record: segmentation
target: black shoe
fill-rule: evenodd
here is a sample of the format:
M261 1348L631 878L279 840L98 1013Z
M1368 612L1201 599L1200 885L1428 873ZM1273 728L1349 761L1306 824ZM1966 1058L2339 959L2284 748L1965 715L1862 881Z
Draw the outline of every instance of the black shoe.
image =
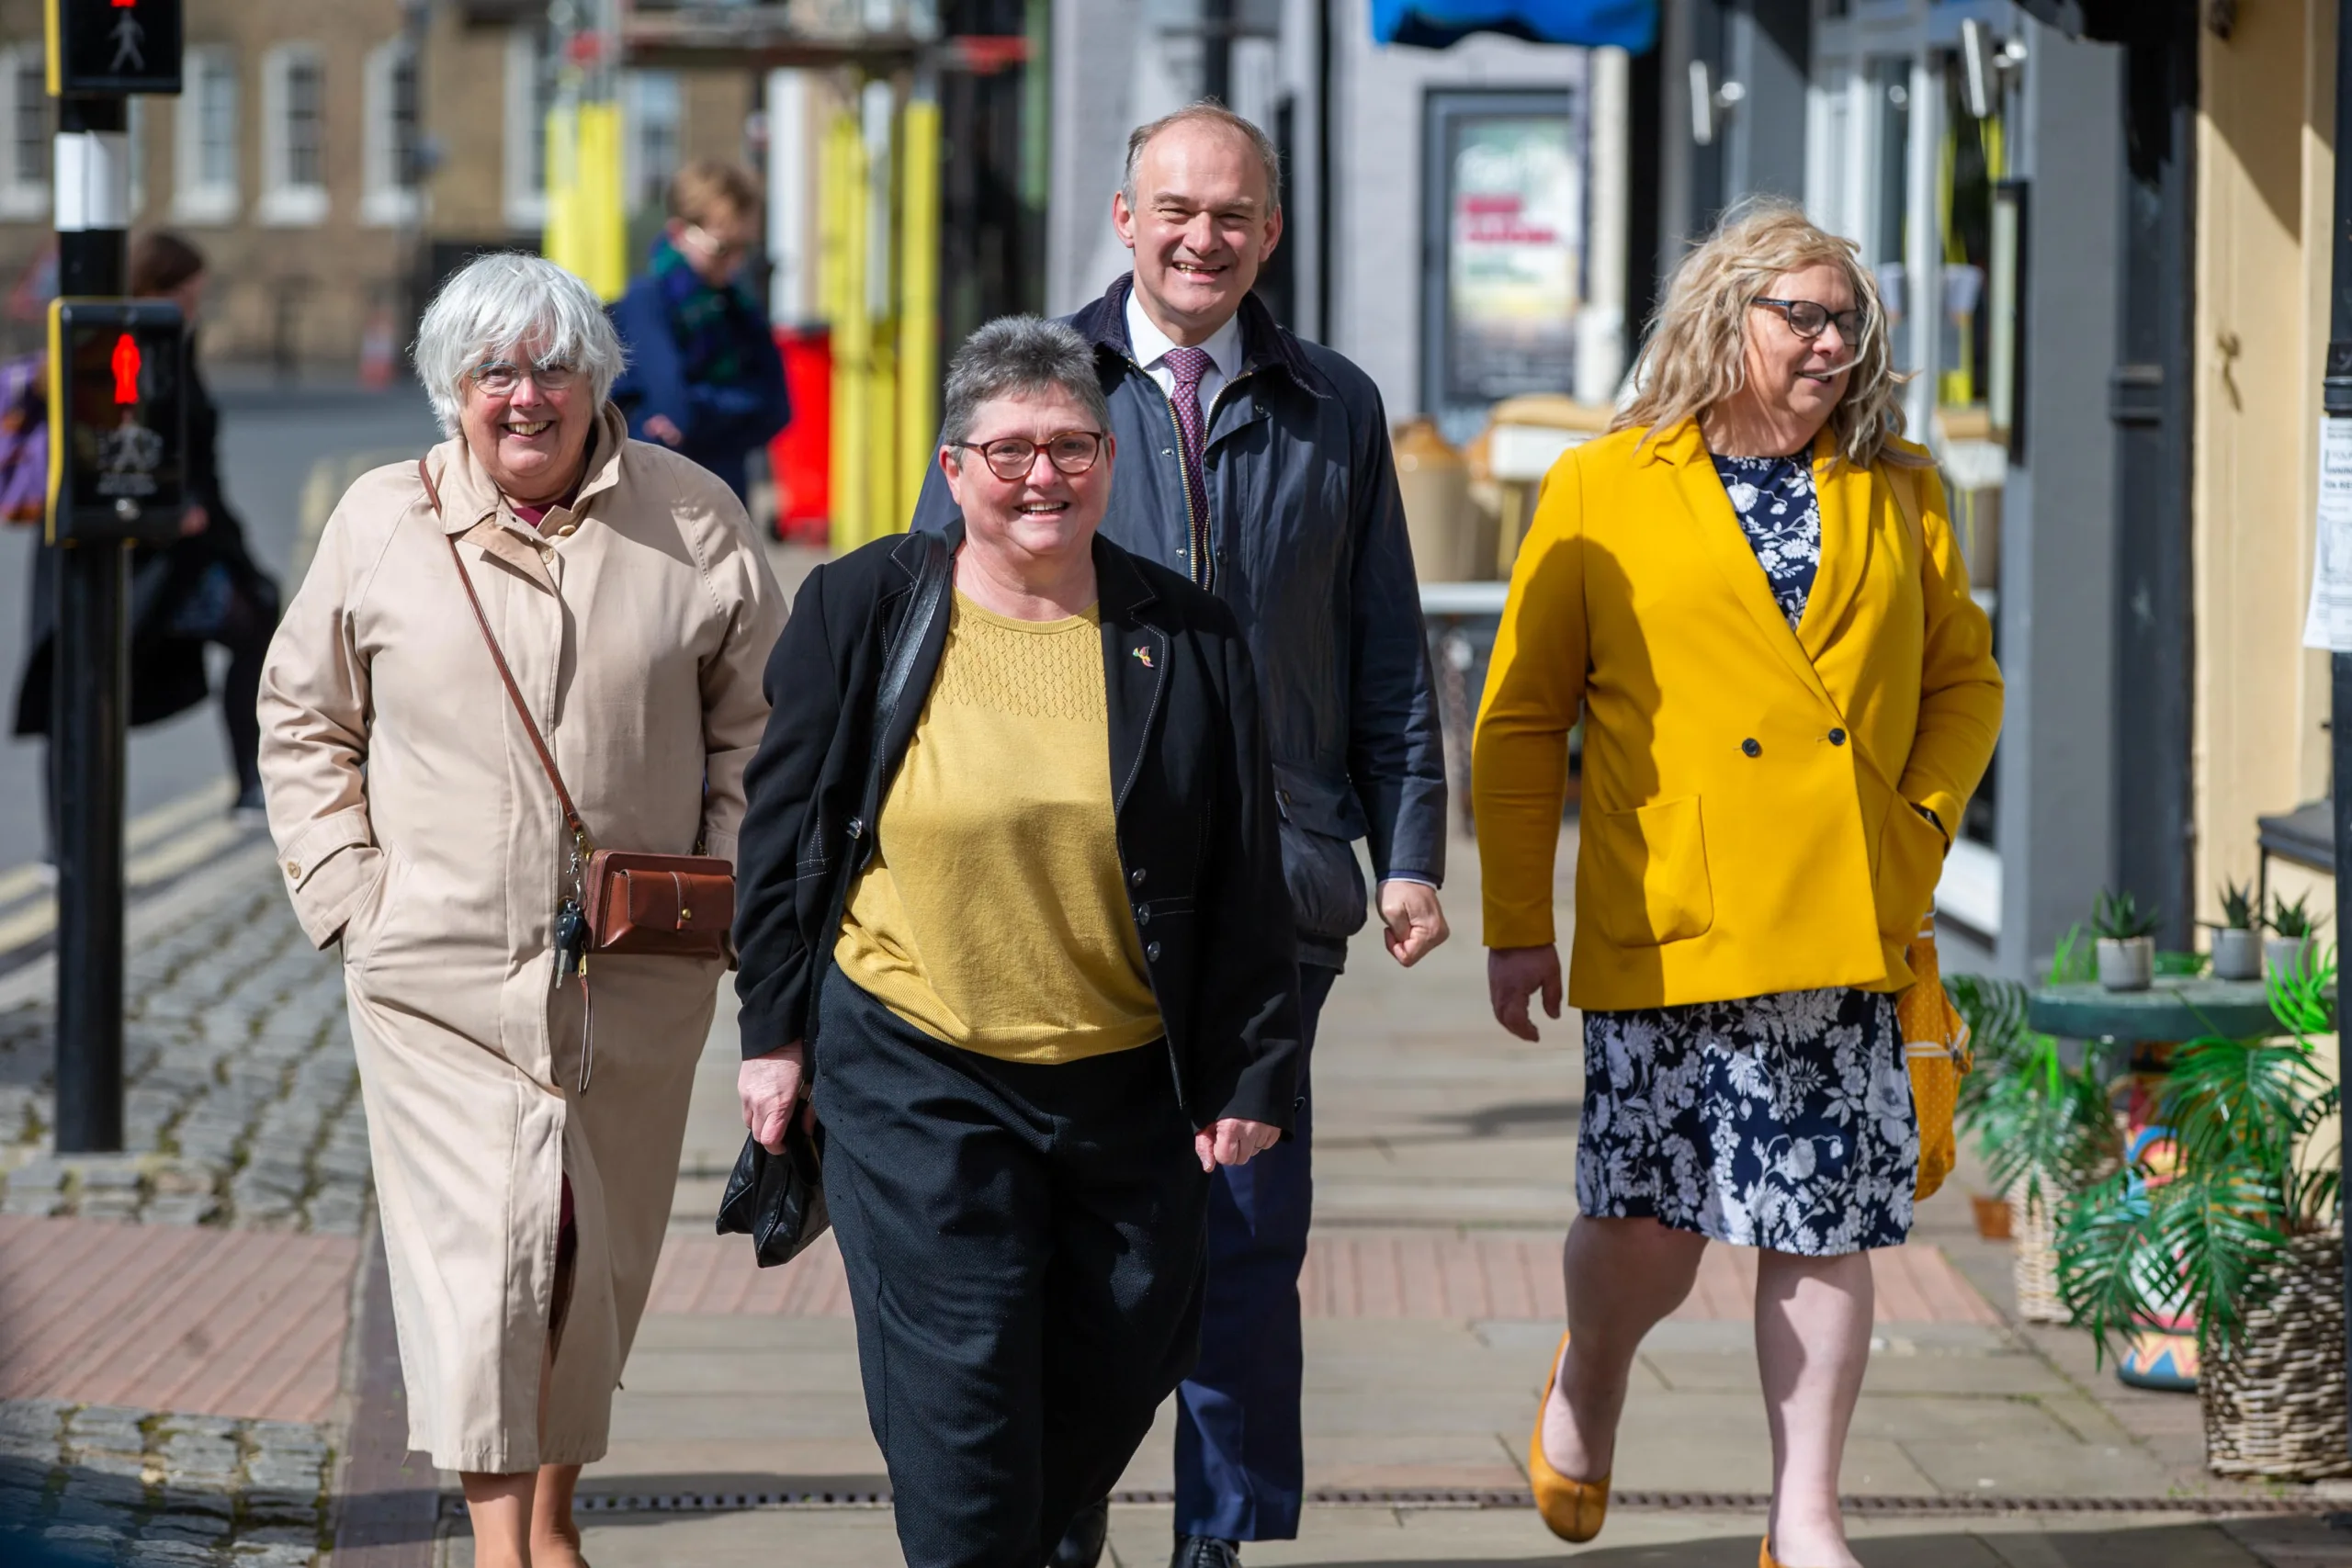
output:
M1064 1536L1048 1560L1046 1568L1096 1568L1102 1557L1107 1539L1109 1501L1106 1497L1080 1510L1067 1529Z
M1239 1568L1240 1561L1238 1542L1206 1537L1179 1536L1169 1568Z
M257 783L241 790L231 808L232 816L243 819L258 819L266 818L266 799L262 786Z

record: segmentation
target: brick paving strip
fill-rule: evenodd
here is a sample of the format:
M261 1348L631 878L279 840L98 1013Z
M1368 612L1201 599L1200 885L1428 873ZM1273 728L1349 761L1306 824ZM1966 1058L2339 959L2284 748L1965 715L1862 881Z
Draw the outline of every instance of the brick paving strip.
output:
M308 1568L330 1543L330 1498L341 1436L336 1422L354 1269L368 1201L368 1153L336 959L312 951L292 920L266 843L223 856L129 911L125 1154L61 1157L51 1152L54 959L43 958L0 977L0 1534L121 1568Z
M1303 1314L1310 1319L1564 1321L1566 1311L1557 1236L1498 1235L1430 1229L1327 1230L1315 1233L1300 1284ZM672 1235L666 1242L649 1299L649 1314L849 1317L851 1310L840 1257L830 1235L789 1265L763 1271L752 1261L747 1238ZM1998 1327L2001 1316L1933 1246L1917 1245L1871 1253L1876 1282L1876 1320L1883 1325L1958 1323ZM1757 1269L1753 1250L1711 1246L1702 1255L1697 1283L1674 1319L1687 1322L1747 1321L1752 1317Z

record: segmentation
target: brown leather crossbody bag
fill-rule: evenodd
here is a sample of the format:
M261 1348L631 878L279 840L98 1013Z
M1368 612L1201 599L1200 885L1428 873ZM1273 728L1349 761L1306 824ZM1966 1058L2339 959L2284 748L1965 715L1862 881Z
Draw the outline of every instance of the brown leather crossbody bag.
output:
M445 536L459 581L464 586L479 628L507 694L555 793L571 839L575 894L586 924L583 958L594 954L664 955L706 960L727 957L735 902L734 869L728 859L702 855L642 852L595 848L493 634L454 536ZM440 498L422 458L417 468L435 514L441 513ZM560 949L565 940L560 915L558 939ZM559 953L558 981L562 978L563 954Z

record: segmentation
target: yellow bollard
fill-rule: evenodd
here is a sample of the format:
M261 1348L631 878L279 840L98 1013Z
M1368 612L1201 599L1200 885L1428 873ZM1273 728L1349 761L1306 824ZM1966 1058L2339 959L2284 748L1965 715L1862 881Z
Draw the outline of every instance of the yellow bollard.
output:
M831 548L837 556L865 543L869 503L870 388L873 351L873 323L866 306L866 160L856 117L844 113L835 118L828 136L826 209L837 227L839 265L833 299L832 355Z
M891 530L904 530L934 455L937 426L939 298L941 113L937 103L920 97L909 103L902 113L898 368L899 504Z

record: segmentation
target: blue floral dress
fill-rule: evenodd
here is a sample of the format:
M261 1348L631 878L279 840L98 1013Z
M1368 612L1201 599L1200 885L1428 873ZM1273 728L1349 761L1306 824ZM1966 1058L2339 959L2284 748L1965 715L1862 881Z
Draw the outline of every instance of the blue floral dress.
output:
M1912 1224L1918 1139L1893 996L1833 987L1727 1001L1585 1014L1586 1091L1576 1163L1579 1210L1599 1217L1645 1217L1724 1242L1823 1257L1902 1244ZM1714 457L1719 478L1792 630L1800 624L1820 560L1821 521L1807 458Z

